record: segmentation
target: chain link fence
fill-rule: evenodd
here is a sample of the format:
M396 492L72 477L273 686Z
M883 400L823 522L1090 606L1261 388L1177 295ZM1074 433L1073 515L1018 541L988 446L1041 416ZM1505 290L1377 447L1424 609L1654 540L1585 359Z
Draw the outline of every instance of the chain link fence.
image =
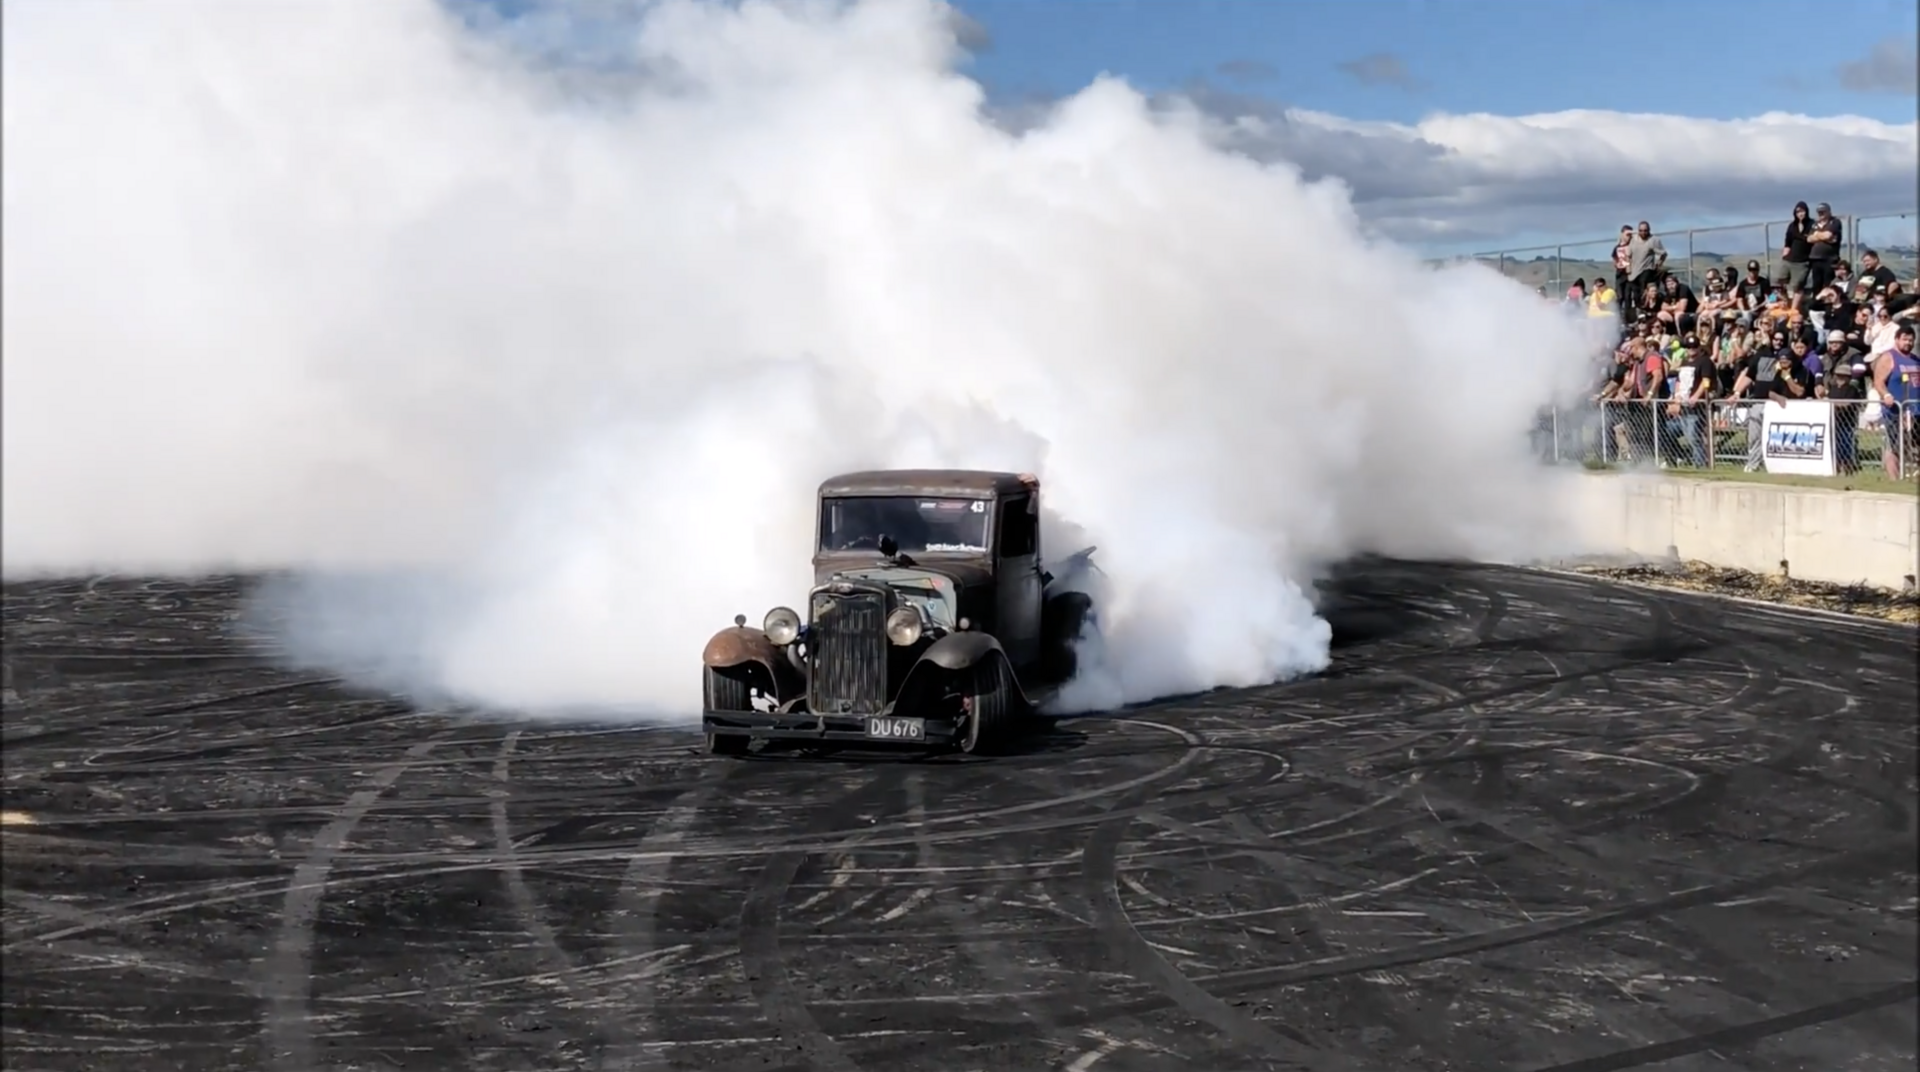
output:
M1785 220L1761 221L1658 233L1669 254L1668 268L1698 290L1711 269L1719 268L1724 276L1729 265L1742 274L1748 261L1759 261L1768 280L1776 278L1787 224ZM1474 260L1528 287L1544 287L1556 297L1576 279L1613 278L1611 256L1617 235L1548 245L1488 251L1452 260ZM1919 209L1902 213L1841 217L1846 231L1841 253L1859 275L1861 253L1872 248L1904 283L1913 280L1920 267L1920 213Z
M1833 475L1844 476L1864 471L1881 471L1894 480L1920 480L1920 401L1891 406L1866 399L1809 399L1794 400L1796 406L1815 405L1831 410L1829 423L1774 425L1770 442L1763 407L1779 403L1741 399L1722 399L1691 403L1670 400L1612 400L1574 407L1555 407L1543 411L1535 430L1535 450L1544 461L1600 468L1635 468L1735 472L1766 472L1769 458L1833 458Z

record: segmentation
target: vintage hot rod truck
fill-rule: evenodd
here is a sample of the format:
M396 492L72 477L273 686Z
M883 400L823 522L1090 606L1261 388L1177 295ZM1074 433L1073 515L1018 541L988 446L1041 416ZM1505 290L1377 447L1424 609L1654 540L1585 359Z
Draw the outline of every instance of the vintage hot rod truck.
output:
M1075 642L1095 623L1091 597L1064 584L1090 565L1091 547L1068 557L1059 578L1048 572L1041 556L1039 482L1031 475L965 470L895 470L850 473L827 480L819 487L813 560L815 580L802 611L776 606L755 629L742 614L704 647L704 729L709 753L743 755L754 739L951 746L972 754L1001 742L1075 671Z

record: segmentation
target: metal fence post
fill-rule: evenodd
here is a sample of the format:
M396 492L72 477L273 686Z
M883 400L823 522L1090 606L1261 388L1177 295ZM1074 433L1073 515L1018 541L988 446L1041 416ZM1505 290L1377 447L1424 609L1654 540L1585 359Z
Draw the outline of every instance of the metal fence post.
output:
M1695 250L1695 231L1690 228L1686 231L1687 247L1687 283L1690 289L1695 286L1694 260Z
M1770 283L1774 277L1772 257L1772 250L1774 246L1771 236L1773 223L1769 222L1764 225L1764 233L1765 247L1763 265L1765 272L1764 279Z

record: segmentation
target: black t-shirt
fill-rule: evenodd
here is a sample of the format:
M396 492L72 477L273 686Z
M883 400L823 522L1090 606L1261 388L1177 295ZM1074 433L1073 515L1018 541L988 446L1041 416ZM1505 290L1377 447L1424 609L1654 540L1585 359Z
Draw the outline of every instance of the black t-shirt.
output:
M1736 287L1736 295L1743 306L1750 309L1755 308L1763 303L1771 285L1769 281L1763 278L1752 276L1741 277Z
M1713 385L1706 397L1711 398L1718 390L1718 373L1712 358L1704 351L1694 351L1691 355L1676 364L1675 373L1678 380L1673 393L1673 398L1684 401L1692 397L1701 382Z
M1828 307L1825 313L1824 324L1828 330L1839 329L1843 331L1854 324L1857 306L1849 299L1844 298L1839 302Z
M1775 352L1764 348L1749 356L1746 369L1752 381L1746 393L1756 399L1812 397L1813 376L1797 359L1789 348ZM1796 396L1785 386L1788 379L1801 383L1805 393Z
M1809 257L1810 245L1806 237L1811 230L1812 221L1810 217L1805 221L1796 218L1789 221L1786 228L1784 261L1794 263L1804 263Z
M1681 311L1685 314L1692 314L1698 311L1699 302L1693 290L1683 281L1670 290L1663 285L1660 290L1659 304L1663 306L1676 302L1683 302Z
M1808 258L1816 260L1832 260L1838 258L1840 245L1844 240L1843 225L1838 217L1830 216L1823 222L1815 218L1808 227L1809 232L1825 230L1832 235L1831 241L1812 243L1809 248Z
M1862 279L1881 286L1896 282L1896 274L1889 268L1883 264L1863 274Z

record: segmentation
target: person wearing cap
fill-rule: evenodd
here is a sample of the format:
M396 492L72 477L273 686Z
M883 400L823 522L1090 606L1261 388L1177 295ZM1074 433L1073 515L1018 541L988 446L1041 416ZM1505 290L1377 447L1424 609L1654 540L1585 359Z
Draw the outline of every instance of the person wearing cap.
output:
M1705 294L1701 301L1698 313L1700 323L1716 331L1720 325L1737 319L1740 311L1738 298L1728 284L1731 280L1724 277L1715 269L1710 271L1707 278Z
M1825 346L1820 356L1825 367L1824 374L1817 385L1816 395L1834 405L1835 455L1839 473L1850 474L1859 471L1857 435L1865 400L1869 367L1862 352L1852 346L1842 333L1828 332Z
M1677 275L1667 274L1661 282L1658 305L1655 314L1661 325L1677 335L1693 331L1701 303L1691 288L1681 281Z
M1746 275L1740 278L1733 289L1742 314L1740 322L1744 326L1752 326L1754 314L1764 305L1771 286L1762 273L1762 267L1759 261L1750 259L1746 266Z
M1735 398L1751 397L1764 403L1779 402L1813 397L1815 387L1812 377L1801 363L1795 359L1785 333L1781 332L1772 336L1772 345L1756 349L1749 357L1747 365L1740 371L1730 395ZM1749 472L1759 471L1764 465L1763 409L1757 405L1748 407L1747 424L1748 455L1745 468Z
M1880 413L1886 437L1882 460L1887 476L1897 480L1905 477L1903 462L1920 461L1920 437L1914 434L1920 424L1920 359L1914 354L1915 330L1912 325L1902 324L1896 330L1892 347L1875 355L1872 361L1872 384L1880 402Z
M1832 214L1829 204L1823 202L1816 206L1808 237L1807 276L1805 291L1809 293L1818 293L1833 280L1844 237L1843 223Z
M1805 288L1809 272L1808 262L1811 249L1812 226L1807 203L1802 201L1795 203L1791 220L1787 223L1781 254L1782 264L1779 276L1790 299L1798 296Z

